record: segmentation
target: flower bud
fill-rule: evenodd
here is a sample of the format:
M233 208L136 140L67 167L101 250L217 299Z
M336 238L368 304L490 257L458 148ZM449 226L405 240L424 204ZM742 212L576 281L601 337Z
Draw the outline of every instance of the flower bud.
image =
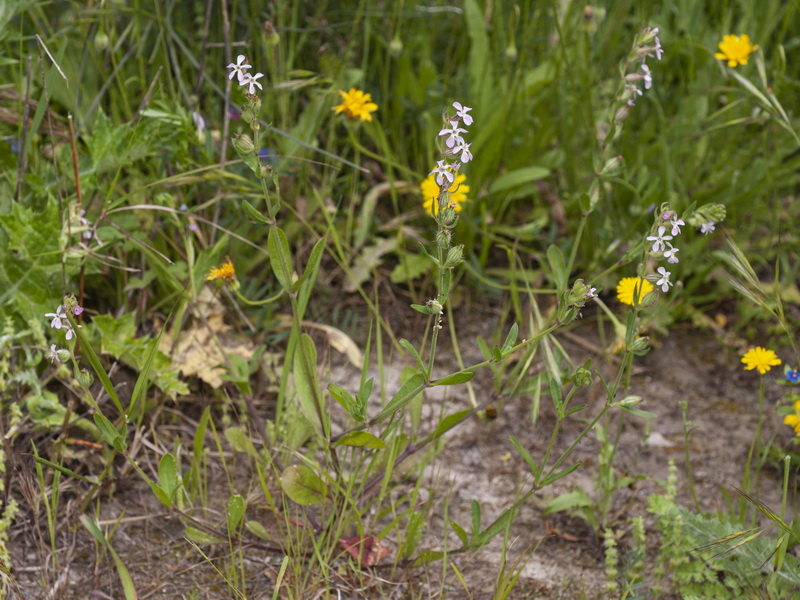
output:
M232 142L235 147L240 153L247 154L255 152L255 146L252 140L248 135L244 134L234 135Z
M95 35L94 42L95 48L99 51L105 51L109 46L109 37L104 31L100 31Z
M273 169L271 165L262 163L260 166L260 175L262 179L269 179L273 173Z
M398 58L402 53L404 47L402 41L397 34L396 34L389 44L388 49L389 54L394 58Z
M518 57L518 51L515 44L513 42L505 49L505 59L507 62L512 64L515 63Z
M273 23L270 21L265 21L263 25L263 29L265 41L266 46L277 46L280 42L280 36L275 29Z
M592 383L592 376L591 371L583 367L581 367L576 370L574 377L574 383L578 386L589 387Z
M608 160L603 167L601 173L602 176L612 176L618 173L621 167L622 163L622 157L618 155Z
M634 354L640 355L645 353L649 351L649 337L646 336L636 337L630 349ZM655 296L655 294L651 294L649 295Z
M463 244L452 247L449 249L447 257L443 268L450 268L456 266L461 263L463 255Z
M94 376L85 369L82 369L78 372L76 368L75 377L81 387L86 390L89 390L94 380Z
M451 245L452 233L448 228L442 228L437 231L436 238L435 240L438 247L443 248L447 248Z

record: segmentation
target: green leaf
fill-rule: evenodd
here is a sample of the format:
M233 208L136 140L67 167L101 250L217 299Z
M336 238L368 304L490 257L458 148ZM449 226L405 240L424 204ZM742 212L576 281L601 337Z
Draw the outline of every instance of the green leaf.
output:
M481 510L480 503L476 500L473 499L471 502L471 508L470 506L472 529L472 536L473 540L477 540L480 533L481 519Z
M238 427L231 427L225 430L225 437L234 449L235 451L244 453L254 458L258 457L258 454L250 438L245 434L243 430Z
M568 276L565 258L560 248L554 245L550 245L547 249L547 253L548 261L558 293L561 294L567 289Z
M279 283L287 293L291 291L293 282L293 269L288 240L283 230L276 226L272 226L270 229L267 243L270 261L273 272Z
M592 501L584 491L576 487L573 491L560 495L548 502L544 512L548 514L592 506Z
M513 347L518 337L518 325L514 323L511 328L503 345L501 351L504 355L508 353Z
M390 274L390 282L397 284L413 280L431 271L432 266L429 259L426 255L414 255L408 254L403 256L399 264L397 264Z
M227 541L196 528L187 526L185 529L185 536L192 541L201 544L220 544L225 543Z
M474 378L475 373L471 371L461 371L446 376L430 383L430 386L453 385L463 384Z
M420 374L416 374L403 384L400 389L384 408L372 419L371 423L376 424L381 422L388 417L393 415L407 404L418 394L425 388L425 378Z
M452 529L462 543L462 548L466 548L469 546L469 542L467 534L463 527L461 527L458 523L454 521L450 521L450 525Z
M553 474L547 476L542 482L541 487L545 487L552 484L559 479L568 475L577 469L582 463L580 460L571 466L563 470Z
M539 477L540 470L536 462L529 453L514 436L509 436L509 440L526 463L530 468L535 479Z
M238 494L233 494L229 500L226 509L226 513L227 529L229 536L233 536L235 533L244 516L246 507L245 502L242 496Z
M316 351L312 338L307 334L302 334L294 354L293 365L293 377L299 404L318 436L328 439L330 426L329 416L325 410L323 397L317 377Z
M161 457L158 468L159 485L170 499L171 503L174 500L178 485L177 465L173 454L168 453Z
M137 600L138 597L131 577L127 569L122 561L103 533L96 521L85 515L81 515L80 520L89 533L110 553L115 564L123 589L126 600Z
M119 452L124 452L127 448L126 442L117 429L113 425L110 420L98 411L98 412L93 413L93 418L105 441Z
M539 180L546 178L550 175L550 169L538 166L531 166L514 170L503 174L496 178L489 187L489 194L496 194L507 191L516 187Z
M296 503L304 506L320 504L324 502L327 492L327 487L320 477L311 469L304 465L296 465L286 468L282 474L280 479L282 488L287 495Z
M358 401L346 390L334 384L329 384L328 390L332 397L359 423L364 421L365 417L364 412L361 408Z
M265 527L260 522L253 520L248 520L245 524L245 528L251 533L262 540L271 541L271 538L268 533Z
M439 437L457 425L465 419L472 413L472 409L464 409L464 410L453 413L441 420L436 428L420 445L423 445Z
M384 441L370 433L363 431L352 432L342 435L336 443L336 446L345 446L362 447L372 449L383 449L387 447Z
M622 405L618 407L626 412L635 416L643 418L658 418L657 414L647 411L642 410L634 407L629 407Z
M515 511L513 507L509 507L504 510L497 519L478 536L476 540L477 545L481 546L487 543L506 528L513 517Z
M242 207L243 211L248 218L252 221L256 223L269 224L270 220L259 211L251 204L246 200L242 200Z
M411 342L404 338L399 340L400 346L404 348L414 356L418 368L427 379L429 375L428 374L427 369L421 357L416 349Z
M414 562L413 567L421 566L432 562L436 562L442 559L444 555L441 551L434 551L428 550L423 552L422 552Z
M427 305L411 304L411 308L423 314L429 315L433 315L438 314L437 310Z

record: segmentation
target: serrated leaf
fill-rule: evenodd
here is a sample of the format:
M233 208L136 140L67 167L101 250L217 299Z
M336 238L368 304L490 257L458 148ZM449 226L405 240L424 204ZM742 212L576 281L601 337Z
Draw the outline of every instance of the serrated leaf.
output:
M311 469L304 465L293 465L284 470L280 479L282 488L287 495L296 503L304 506L321 504L324 502L327 492L327 487L320 477Z
M424 255L404 255L400 263L395 266L390 276L390 282L397 284L413 280L431 271L432 266L429 258Z

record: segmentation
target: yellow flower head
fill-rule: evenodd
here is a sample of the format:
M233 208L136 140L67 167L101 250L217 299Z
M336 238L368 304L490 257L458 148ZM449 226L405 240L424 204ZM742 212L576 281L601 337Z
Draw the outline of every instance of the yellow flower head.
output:
M352 119L358 118L362 121L372 121L372 116L370 113L375 111L379 108L372 100L371 95L355 88L351 88L347 93L340 89L339 93L343 99L342 103L332 108L337 114L344 112Z
M440 191L440 186L436 183L434 175L429 175L420 185L423 198L423 206L426 212L433 217L438 211L438 198ZM470 190L470 186L463 184L466 180L466 175L460 174L455 177L452 185L448 189L450 203L456 212L460 212L462 208L461 204L467 200L467 194Z
M741 362L746 365L746 370L758 369L759 373L763 375L773 366L781 365L781 361L773 351L760 347L749 349L742 357Z
M654 289L652 284L648 281L639 277L627 277L620 280L616 288L618 301L633 306L634 304L634 297L636 294L639 305L645 296Z
M795 431L796 435L800 436L800 400L794 402L793 406L795 414L784 416L784 424L791 426Z
M222 264L220 267L212 269L206 278L207 281L211 281L217 279L221 279L225 282L233 282L235 279L235 269L229 258L226 263Z
M735 67L739 65L746 65L750 54L760 47L751 43L748 35L746 33L739 36L732 34L728 34L723 37L723 41L718 44L720 52L714 54L716 59L728 61L728 67Z

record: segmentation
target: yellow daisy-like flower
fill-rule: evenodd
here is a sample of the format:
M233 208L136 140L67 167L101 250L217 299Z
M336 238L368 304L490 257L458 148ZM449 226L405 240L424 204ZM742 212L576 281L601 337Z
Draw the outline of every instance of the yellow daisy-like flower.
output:
M715 53L715 58L728 61L728 67L735 67L739 65L746 65L750 54L760 47L751 43L748 34L743 34L740 36L730 34L724 36L722 41L718 45L721 52Z
M781 360L777 356L774 351L759 347L748 350L742 357L741 362L746 365L746 370L758 369L759 373L763 375L773 366L777 366L781 364Z
M375 111L379 108L372 100L371 95L355 88L351 88L347 93L340 89L339 93L343 99L342 103L332 108L337 114L344 112L352 119L358 118L362 121L372 121L372 116L370 113Z
M211 281L217 279L221 279L226 282L231 282L235 280L235 268L229 258L226 263L222 264L220 267L212 269L206 278L207 281Z
M795 411L795 414L785 416L783 422L787 425L791 426L794 430L796 434L800 436L800 400L794 402L793 407Z
M627 277L620 280L616 288L618 301L633 306L634 304L634 297L636 294L639 305L645 296L654 289L652 284L648 281L639 277Z
M440 186L436 183L434 175L430 175L425 180L421 182L420 187L423 198L423 206L426 212L431 216L438 212L438 198L440 191ZM470 186L464 184L467 175L459 174L455 178L452 184L448 190L450 203L456 212L461 212L462 208L461 204L467 201L467 194L470 190Z

